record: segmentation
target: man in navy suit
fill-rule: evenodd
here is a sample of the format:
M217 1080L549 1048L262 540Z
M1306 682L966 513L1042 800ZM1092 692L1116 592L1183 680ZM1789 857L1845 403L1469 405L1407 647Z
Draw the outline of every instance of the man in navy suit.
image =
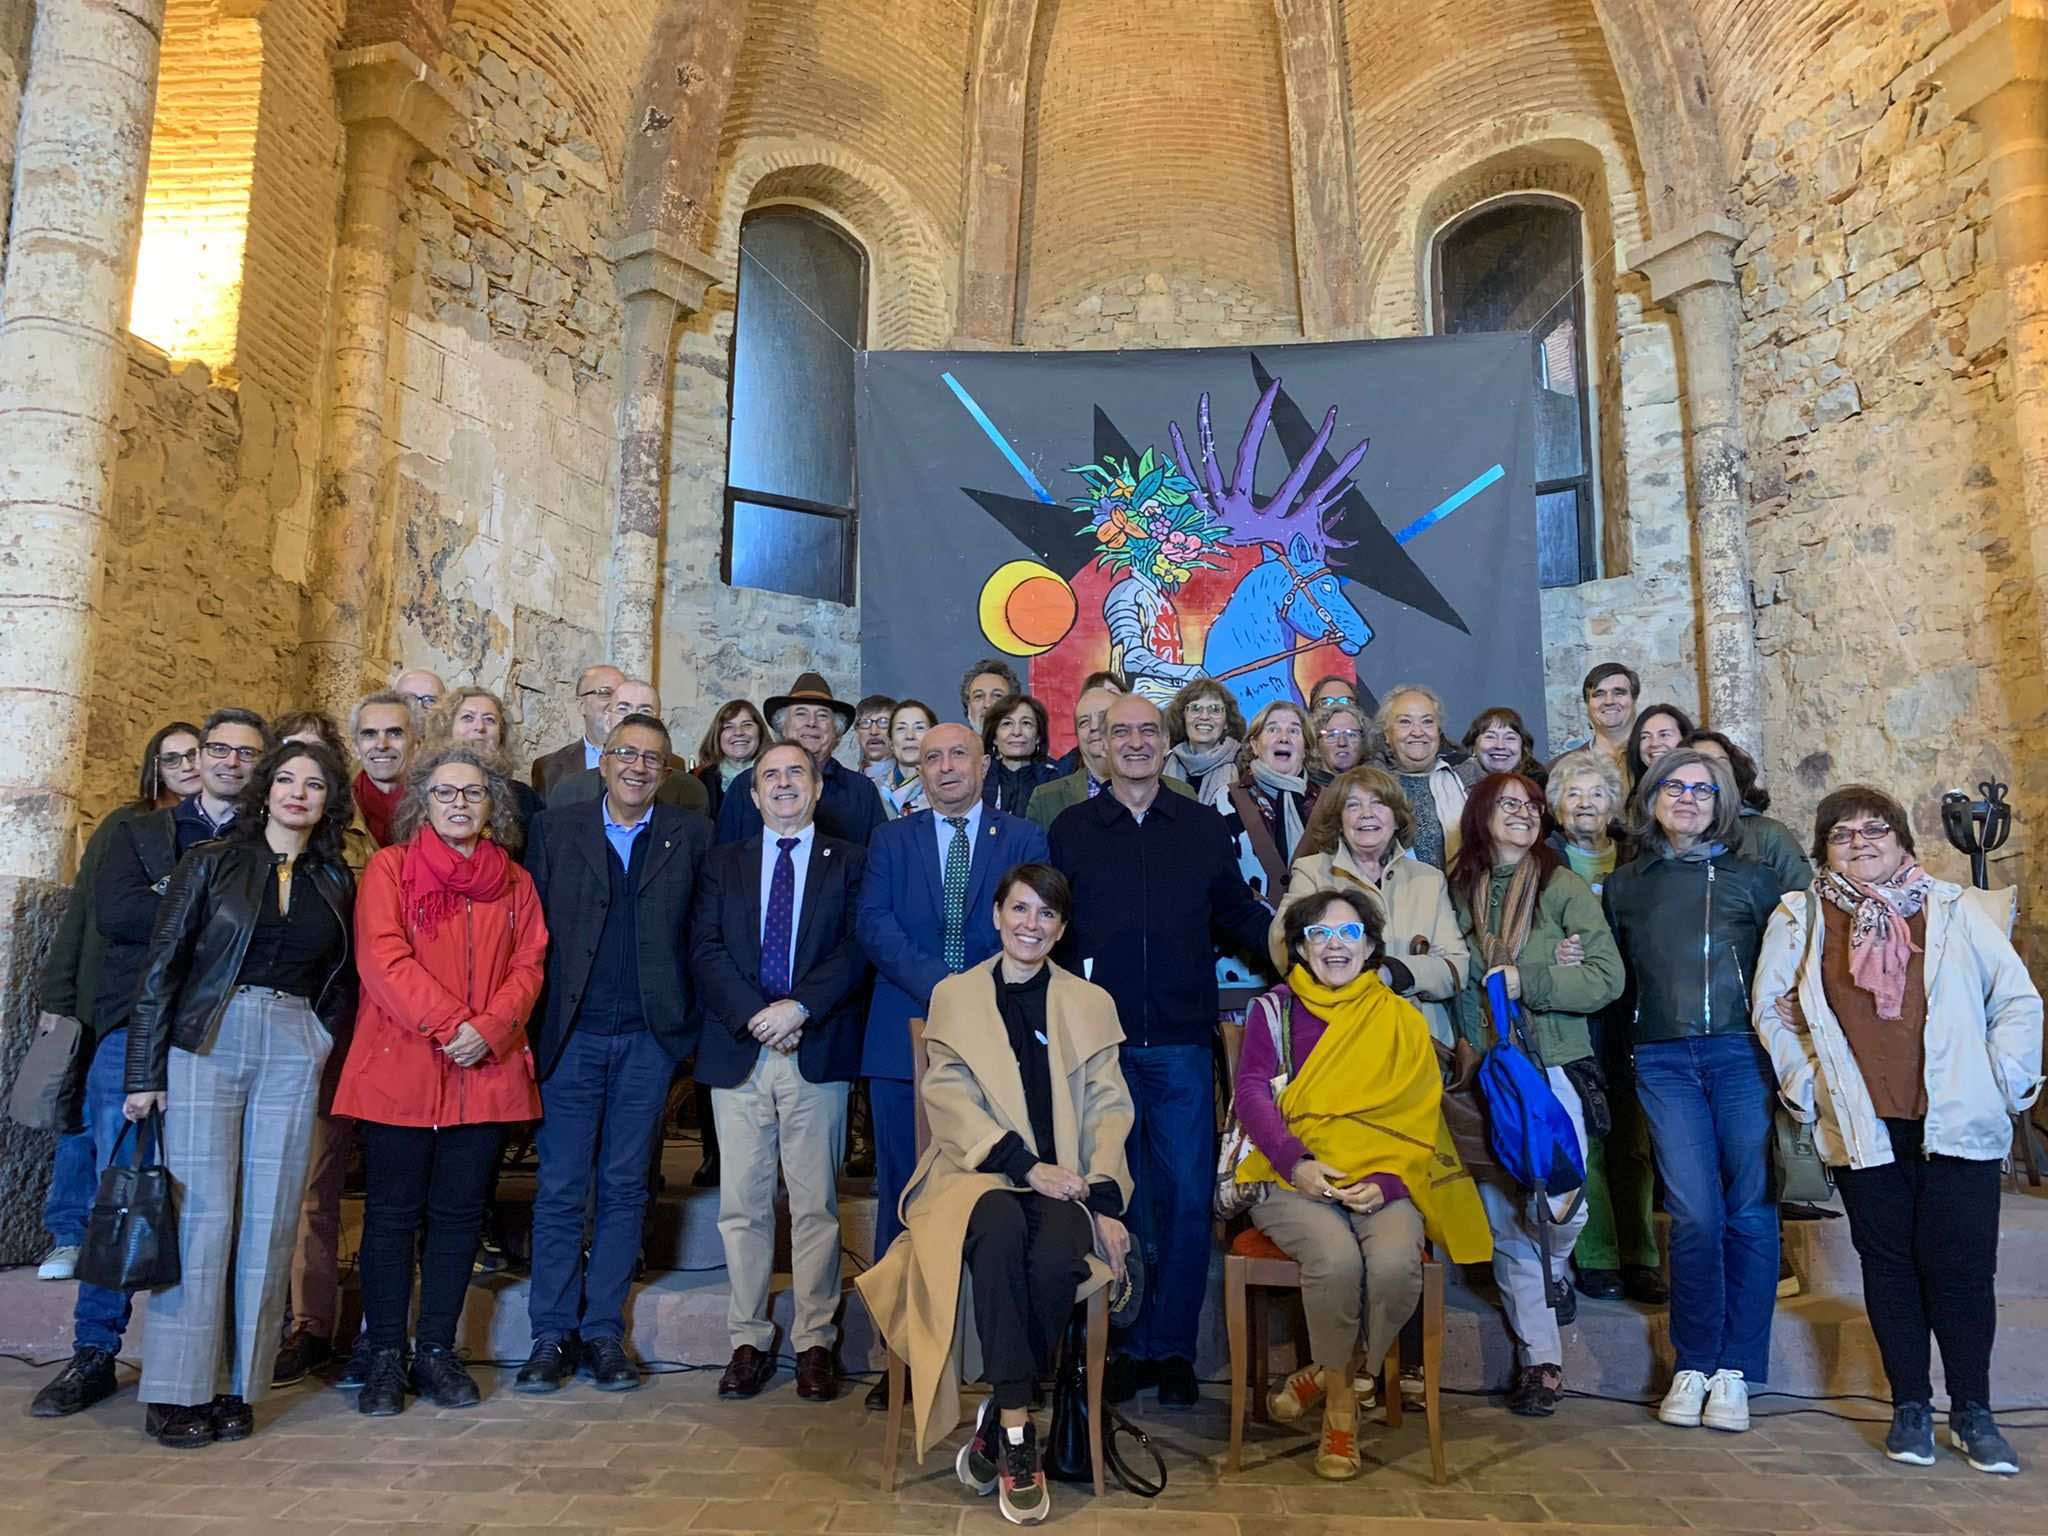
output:
M530 1034L543 1111L536 1141L540 1167L533 1216L531 1355L514 1382L520 1393L552 1393L579 1365L601 1391L626 1391L640 1385L640 1373L624 1349L624 1305L640 1246L652 1164L670 1080L697 1040L684 953L698 870L713 838L708 818L657 800L671 756L669 733L658 717L634 712L613 727L600 754L601 796L544 811L530 822L526 861L549 931L548 985ZM587 1264L583 1255L583 1226L594 1175L596 1216Z
M908 1022L927 1016L933 988L946 976L987 959L999 947L993 921L995 893L1001 874L1021 863L1049 859L1046 833L1028 821L985 807L980 796L988 763L981 738L965 726L944 723L928 730L921 743L920 772L929 809L884 824L872 834L856 923L860 944L878 974L868 1013L861 1071L868 1083L875 1127L877 1222L874 1256L879 1259L902 1228L896 1208L915 1163L915 1104ZM868 1406L886 1406L886 1387L878 1383Z
M719 1228L727 1260L732 1357L718 1387L721 1397L753 1397L773 1375L775 1329L769 1315L778 1162L789 1197L798 1395L819 1402L837 1396L834 1316L840 1301L840 1239L836 1183L845 1138L849 1085L859 1068L868 966L855 938L854 917L865 855L859 846L820 833L813 820L822 784L810 752L795 743L777 743L759 754L751 793L764 827L759 834L715 848L704 863L695 910L693 956L703 1016L695 1079L709 1086L722 1154Z

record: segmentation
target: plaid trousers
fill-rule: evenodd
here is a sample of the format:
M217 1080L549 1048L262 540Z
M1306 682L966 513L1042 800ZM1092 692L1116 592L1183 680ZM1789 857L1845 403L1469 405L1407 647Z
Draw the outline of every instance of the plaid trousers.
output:
M280 1336L311 1149L318 1085L332 1041L305 999L265 988L237 989L210 1043L201 1051L170 1049L163 1153L177 1194L181 1281L150 1296L139 1397L146 1403L196 1405L228 1393L254 1403L267 1394Z

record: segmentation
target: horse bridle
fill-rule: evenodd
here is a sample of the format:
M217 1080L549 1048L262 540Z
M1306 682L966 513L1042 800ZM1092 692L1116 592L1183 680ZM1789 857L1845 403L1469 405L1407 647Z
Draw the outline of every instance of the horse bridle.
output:
M1278 609L1283 617L1296 596L1303 598L1324 626L1325 632L1316 643L1324 643L1344 640L1344 632L1334 617L1315 595L1310 584L1317 577L1330 572L1327 563L1317 567L1304 574L1296 569L1289 559L1285 550L1277 546L1270 546L1292 581Z

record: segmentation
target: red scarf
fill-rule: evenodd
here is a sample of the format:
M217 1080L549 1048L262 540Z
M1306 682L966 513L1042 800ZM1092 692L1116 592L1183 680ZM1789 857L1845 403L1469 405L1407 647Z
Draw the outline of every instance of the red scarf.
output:
M393 820L403 796L403 784L389 791L382 789L363 771L359 771L353 783L354 800L374 841L379 848L389 846L392 841Z
M429 826L423 828L406 844L400 876L401 905L407 924L415 939L429 936L443 920L461 910L463 901L489 901L502 894L509 877L510 859L500 844L480 838L469 857L463 858Z

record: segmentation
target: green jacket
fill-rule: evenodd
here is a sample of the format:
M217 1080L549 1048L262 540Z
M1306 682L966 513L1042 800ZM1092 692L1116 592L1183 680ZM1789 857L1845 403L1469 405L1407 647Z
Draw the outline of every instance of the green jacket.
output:
M1810 888L1813 872L1809 859L1787 827L1774 818L1745 809L1741 814L1738 825L1739 842L1736 850L1742 857L1766 866L1776 872L1782 891L1802 891Z
M1622 995L1624 966L1599 902L1585 881L1566 867L1551 873L1539 895L1529 935L1515 962L1520 976L1523 1042L1531 1057L1544 1068L1561 1066L1593 1055L1588 1019ZM1452 901L1471 954L1469 980L1454 1000L1454 1020L1459 1033L1483 1051L1496 1042L1485 1000L1485 965L1466 903L1454 892ZM1499 911L1513 867L1496 868L1488 891L1490 926L1497 927ZM1562 967L1553 960L1558 943L1573 933L1582 939L1584 964Z
M1066 810L1087 800L1088 772L1084 766L1067 775L1039 785L1032 791L1024 813L1026 818L1048 833L1054 820ZM1166 788L1190 798L1197 798L1195 790L1182 780L1162 774L1161 783Z

